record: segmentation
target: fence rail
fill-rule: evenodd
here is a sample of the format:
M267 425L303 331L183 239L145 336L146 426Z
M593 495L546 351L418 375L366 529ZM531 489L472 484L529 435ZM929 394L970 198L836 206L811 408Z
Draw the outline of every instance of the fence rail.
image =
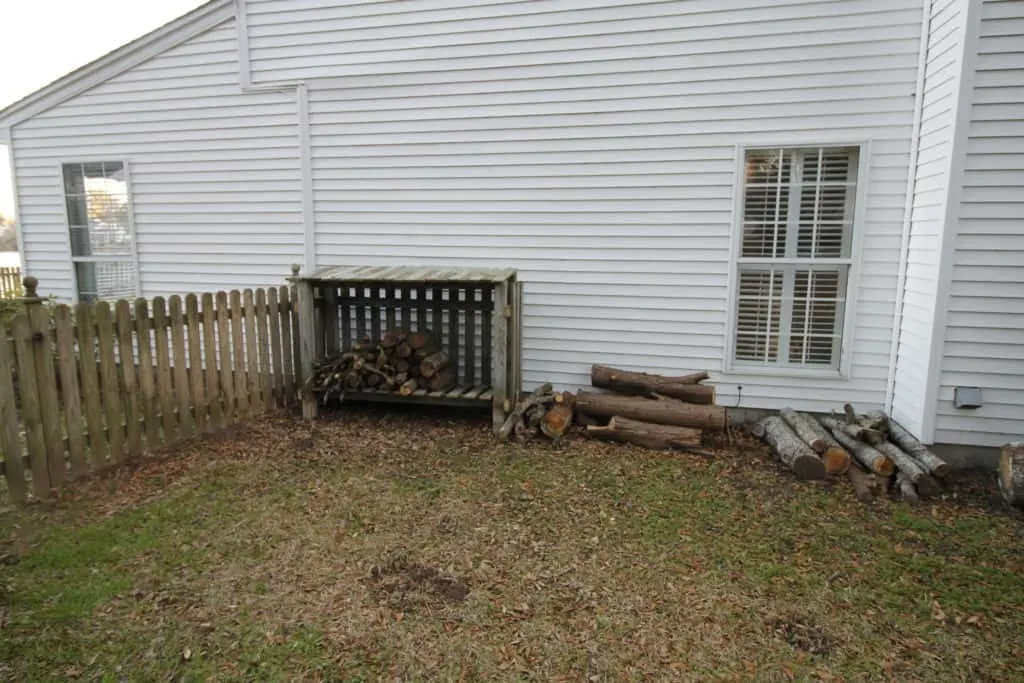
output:
M21 271L19 267L0 267L0 298L7 298L20 296L22 290Z
M295 403L299 364L298 323L292 288L284 287L143 299L51 307L37 296L31 277L26 283L25 311L0 328L0 461L11 497L17 502L51 497L65 482L197 435L212 433L259 414Z

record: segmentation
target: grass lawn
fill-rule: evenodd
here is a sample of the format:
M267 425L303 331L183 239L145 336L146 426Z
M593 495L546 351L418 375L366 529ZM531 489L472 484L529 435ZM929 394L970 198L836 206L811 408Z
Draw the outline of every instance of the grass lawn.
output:
M750 441L722 447L717 458L662 454L574 439L565 445L496 445L486 423L451 414L418 413L403 416L363 407L311 424L275 417L248 425L226 438L197 443L163 460L87 482L55 508L0 512L0 681L387 680L861 680L1024 681L1024 523L974 487L915 509L887 499L860 505L845 482L830 487L799 483Z

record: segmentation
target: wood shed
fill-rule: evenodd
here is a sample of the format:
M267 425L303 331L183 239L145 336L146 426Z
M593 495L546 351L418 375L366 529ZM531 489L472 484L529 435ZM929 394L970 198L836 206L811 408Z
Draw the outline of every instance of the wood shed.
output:
M310 377L315 363L367 341L378 341L390 330L400 329L412 332L429 332L447 356L454 384L436 392L423 387L406 396L391 388L365 388L345 394L345 400L431 403L471 407L491 407L495 430L500 426L520 392L521 324L521 287L515 270L500 269L388 266L329 266L294 278L297 290L303 377ZM311 386L303 390L303 415L309 419L317 416L320 400Z

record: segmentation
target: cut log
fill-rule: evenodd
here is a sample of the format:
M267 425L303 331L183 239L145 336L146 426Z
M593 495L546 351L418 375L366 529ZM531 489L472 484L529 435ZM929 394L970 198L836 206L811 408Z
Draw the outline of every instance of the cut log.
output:
M874 446L877 450L892 460L896 467L903 476L913 483L917 493L924 497L930 497L938 495L941 490L936 480L931 477L915 460L893 443L885 442Z
M385 333L381 339L379 345L383 348L388 349L392 349L401 343L405 341L409 334L407 330L400 328L392 328Z
M1024 442L1011 442L1002 446L1000 453L999 475L998 476L1000 489L1004 498L1009 504L1019 508L1024 508Z
M407 360L400 358L396 358L391 361L391 365L395 373L407 373L410 368L410 364Z
M508 439L516 428L517 424L522 423L525 412L531 407L547 399L553 401L553 388L550 383L546 383L536 388L529 396L517 404L500 429L498 433L498 440L503 441Z
M770 416L760 422L758 431L764 440L780 458L802 480L813 480L824 479L827 474L823 463L809 446L794 432L780 416Z
M727 423L726 411L724 407L711 405L695 405L674 400L662 401L654 401L638 397L580 391L577 395L576 404L579 411L597 417L609 418L619 416L644 422L690 427L724 430Z
M837 418L829 416L824 416L819 419L820 423L828 429L839 444L853 455L856 460L873 472L885 477L891 476L895 470L894 462L886 456L873 447L854 438L844 431L844 427L849 426Z
M824 453L830 440L826 430L818 422L808 415L797 412L790 408L784 408L778 413L795 433L814 451L819 454Z
M408 396L415 392L419 388L418 379L416 378L409 378L399 386L399 393L404 396Z
M872 500L874 496L873 492L874 486L874 475L866 473L858 464L851 464L846 473L854 487L855 493L858 499L862 502L868 502Z
M447 364L449 359L447 353L443 351L437 351L424 358L420 363L419 368L420 374L425 377L432 377L440 372Z
M846 423L841 423L842 431L852 438L872 445L876 445L885 441L885 435L877 430L865 427L861 423L852 424L847 421Z
M558 395L556 395L556 404L546 411L540 423L540 429L543 434L549 438L555 440L561 439L573 422L573 409L568 403L562 402L558 402Z
M691 450L700 446L702 433L699 429L641 422L614 415L606 426L593 425L586 427L588 436L616 442L630 443L654 450L667 450L674 449Z
M697 404L713 404L715 400L715 387L696 384L701 380L707 378L707 373L700 373L679 377L667 377L647 373L626 371L601 365L593 365L591 371L592 386L630 395L640 395L659 394Z
M908 431L894 420L887 419L889 439L918 462L926 472L941 479L948 475L949 468L946 462L936 455L926 447ZM886 416L881 411L872 411L868 413L869 417Z
M920 503L919 490L915 487L915 483L905 471L901 470L897 472L896 479L902 496L904 500L911 504L916 504Z
M430 378L420 376L417 380L418 382L418 388L428 390L430 386Z
M843 407L845 418L846 423L850 425L855 425L859 423L859 418L855 410L850 403L846 403Z
M433 332L429 330L424 330L410 333L405 341L414 351L427 347L436 347L436 342Z
M413 348L406 342L401 342L393 349L393 356L400 359L409 359L413 354Z
M583 427L598 426L604 426L608 420L602 420L592 415L581 411L576 408L574 418L575 423Z
M523 421L530 430L539 429L541 421L542 421L547 411L546 405L539 403L533 405L525 411Z
M433 392L441 391L445 391L454 387L457 381L457 373L455 369L455 368L444 368L428 380L428 389Z

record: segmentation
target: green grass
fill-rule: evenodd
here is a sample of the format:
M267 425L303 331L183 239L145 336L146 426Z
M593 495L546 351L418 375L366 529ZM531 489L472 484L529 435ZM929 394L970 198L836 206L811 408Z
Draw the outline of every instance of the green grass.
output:
M661 454L576 440L564 447L495 445L484 425L426 417L399 418L369 409L311 425L284 419L254 424L237 439L200 443L170 459L85 484L58 508L10 512L0 517L0 636L0 680L520 680L1018 680L1024 678L1024 592L1020 550L1024 525L977 494L913 508L886 500L860 505L842 483L826 489L796 482L750 443L724 449L712 460Z

